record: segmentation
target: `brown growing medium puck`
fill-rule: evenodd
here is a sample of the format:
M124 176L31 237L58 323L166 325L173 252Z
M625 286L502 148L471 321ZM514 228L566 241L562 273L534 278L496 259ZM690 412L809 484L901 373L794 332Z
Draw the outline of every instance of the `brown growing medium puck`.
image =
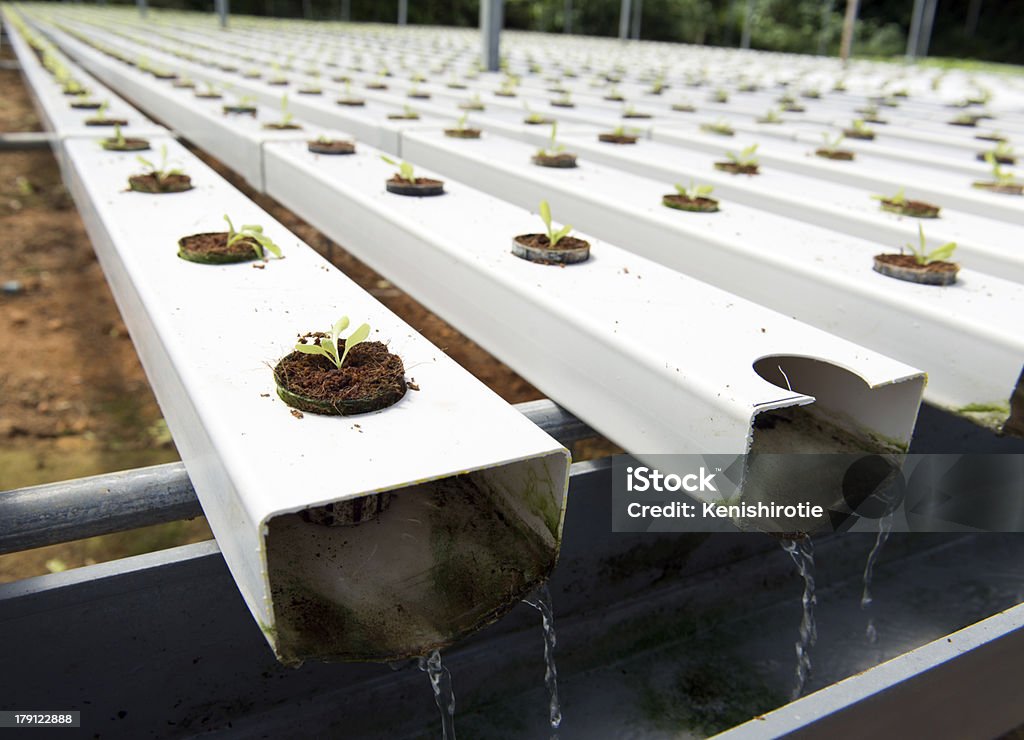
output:
M301 130L302 126L298 124L288 123L266 123L262 125L264 130Z
M873 132L866 132L855 129L844 129L843 133L845 137L850 139L871 141L876 138L876 134Z
M558 100L550 100L550 105L554 107L565 108L575 108L575 103L570 101Z
M340 98L335 101L339 105L351 107L360 107L365 106L365 100L358 98Z
M437 196L444 194L444 185L443 181L427 178L416 178L413 183L396 175L385 182L387 191L394 194L417 197Z
M529 116L523 119L523 123L529 125L550 125L554 123L554 120L550 118L541 116L535 117L529 117Z
M816 156L832 160L841 161L853 161L855 157L855 153L851 151L847 150L820 148L815 150L815 154Z
M971 184L975 188L985 190L996 193L1012 195L1020 195L1024 194L1024 184L1001 184L994 182L976 181Z
M393 405L404 397L407 387L402 359L389 351L383 342L362 342L351 349L342 368L337 368L327 357L293 351L280 360L273 370L278 395L286 404L305 412L332 415L353 415L377 411Z
M94 110L99 108L101 104L95 101L74 101L70 103L70 108L81 110Z
M85 121L86 126L100 127L111 126L127 126L128 122L127 119L113 118L90 118Z
M496 96L502 97L513 98L517 96L516 92L504 91L499 90L492 93Z
M662 202L664 206L678 210L693 212L713 213L719 211L718 201L714 199L702 197L692 198L678 194L668 194L663 196Z
M473 111L484 111L485 107L483 103L467 102L463 102L458 105L458 108L462 110Z
M653 114L638 112L633 112L631 113L623 113L621 118L630 119L651 119Z
M140 138L126 138L120 143L115 139L106 139L101 142L103 149L110 151L142 151L150 149L150 145L148 140Z
M411 114L403 113L394 113L386 115L389 120L417 120L421 117L416 113Z
M387 85L383 83L371 82L365 85L366 89L377 90L387 90Z
M302 88L298 90L298 94L305 95L312 95L314 96L322 94L322 89L318 88Z
M467 89L467 85L461 83L455 82L447 83L446 87L450 89L463 90Z
M926 265L920 265L913 255L899 254L881 254L874 257L874 270L886 276L897 279L927 285L950 285L955 283L959 267L956 263L941 261L932 262Z
M621 102L625 101L625 97L620 95L608 95L603 97L604 100L614 102Z
M806 108L798 104L787 104L782 106L781 110L785 112L796 113L802 113L806 112Z
M151 174L133 175L129 177L129 186L132 191L155 194L184 192L193 189L190 176L182 174L170 174L160 178Z
M546 154L542 153L536 153L531 158L532 163L539 166L554 168L577 168L576 155L569 153Z
M977 118L973 119L955 119L948 121L949 125L964 127L976 127L977 123Z
M637 136L623 134L607 133L598 133L598 140L601 142L617 144L635 144L638 140Z
M744 165L733 162L720 161L714 163L715 169L736 175L743 174L752 176L759 174L759 165Z
M152 72L154 77L159 80L177 79L178 75L173 72Z
M695 113L697 110L695 106L688 104L673 104L672 109L673 111L689 113Z
M188 261L206 264L224 264L246 262L261 259L255 249L258 245L254 240L244 238L227 247L229 232L205 232L184 237L178 240L179 249L178 256Z
M997 163L1005 165L1015 165L1017 160L1013 155L1001 155L991 152ZM986 153L977 153L976 159L983 162L986 161Z
M986 141L995 142L999 143L1007 141L1006 137L1002 135L994 133L983 133L981 134L977 134L974 138L978 140Z
M479 139L481 135L481 130L474 128L446 128L444 131L445 136L453 138L466 139Z
M880 205L881 209L893 213L920 218L935 218L939 217L940 211L940 207L926 202L911 200L905 200L900 203L889 200L881 200Z
M176 79L172 84L173 88L184 89L195 89L195 83L189 80Z
M346 155L355 153L355 143L347 140L337 140L323 141L313 140L307 142L307 147L310 152L318 154L333 155Z
M195 98L201 99L218 100L223 98L222 94L214 92L196 92L194 95Z
M255 116L257 112L257 108L253 106L237 105L224 105L222 108L224 114L231 114Z
M413 99L430 99L431 95L425 92L418 92L414 93L412 92L407 93L407 97Z
M267 81L267 84L273 86L287 86L291 83L286 79L280 78L276 78Z
M877 117L865 117L863 120L867 123L878 125L888 125L888 120Z
M547 235L534 233L516 236L513 240L512 253L521 259L542 264L572 264L586 261L589 257L590 247L589 242L572 237L567 236L558 241L556 248L552 249Z

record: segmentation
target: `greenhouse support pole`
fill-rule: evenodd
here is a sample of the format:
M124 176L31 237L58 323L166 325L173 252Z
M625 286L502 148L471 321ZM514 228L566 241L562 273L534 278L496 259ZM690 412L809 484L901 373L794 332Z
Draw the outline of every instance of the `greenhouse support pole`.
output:
M844 18L840 48L840 58L844 64L847 62L851 52L859 4L859 0L847 0L846 12Z
M147 0L136 0L136 4L140 15L143 19L147 17L148 9L148 5Z
M563 34L572 34L573 6L573 0L565 0L564 8L563 27Z
M408 11L408 0L398 0L397 25L402 26L407 25Z
M304 19L308 20L312 19L312 5L311 0L302 0L302 15Z
M938 0L926 0L926 4L922 15L920 37L918 41L917 52L917 57L927 57L930 45L930 41L933 29Z
M643 0L635 0L632 7L631 38L634 40L639 40L641 28Z
M500 66L500 34L503 23L503 0L481 0L480 11L480 22L482 41L482 60L485 67L488 71L498 71Z
M219 27L223 29L226 29L228 25L229 0L215 0L214 4L215 6L215 11L218 17Z
M914 0L910 26L908 34L905 56L907 61L912 61L916 58L921 29L921 21L926 0Z
M746 0L745 12L740 45L741 49L749 49L751 41L751 34L755 0Z
M351 0L341 0L341 20L346 22L351 20Z
M628 39L630 18L631 0L622 0L621 3L619 25L619 39L624 40Z

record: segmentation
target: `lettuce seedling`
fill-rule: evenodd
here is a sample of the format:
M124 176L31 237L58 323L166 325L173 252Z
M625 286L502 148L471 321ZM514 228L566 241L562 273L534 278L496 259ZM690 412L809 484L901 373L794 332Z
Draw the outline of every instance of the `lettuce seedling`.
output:
M728 103L729 99L729 94L725 89L719 88L714 92L713 97L713 101L717 103Z
M253 249L259 258L265 258L265 252L269 252L278 258L282 258L282 252L279 246L263 233L263 228L259 225L242 225L239 231L235 231L233 224L228 215L224 213L223 217L229 228L226 247L230 247L243 239L250 239L253 243Z
M851 120L850 130L858 134L867 135L875 134L873 130L867 126L865 120L860 118Z
M673 185L679 195L690 200L696 200L702 198L708 198L714 190L713 186L709 185L695 185L692 180L688 187L678 183Z
M1016 179L1013 173L1003 168L1002 164L999 162L993 152L985 152L985 161L990 165L993 178L996 184L1002 186L1015 184Z
M290 111L288 105L288 95L284 94L281 99L281 118L274 125L280 128L286 128L290 126L294 116Z
M758 122L763 123L782 123L782 118L777 108L770 108L762 117L758 119Z
M552 226L552 221L550 207L546 200L540 202L539 209L539 214L546 227L546 234L548 238L550 247L555 248L559 242L570 233L572 226L567 224L558 230L554 230Z
M833 153L839 150L839 147L844 139L842 132L832 137L828 132L822 132L823 145L822 150L829 153Z
M342 366L351 349L368 338L370 331L370 325L364 323L353 331L342 343L340 334L348 327L350 322L348 316L343 316L334 323L327 337L321 338L319 344L296 344L294 349L299 352L327 357L339 370Z
M908 249L918 265L925 266L931 263L946 260L950 258L957 247L956 242L949 242L942 245L931 252L927 252L927 246L925 236L923 232L923 228L919 223L919 245L908 243L901 247L901 254L904 249Z
M548 146L540 148L537 153L537 156L546 157L554 156L564 151L565 149L564 145L557 143L557 122L553 122L551 126L551 133L549 139Z
M905 188L901 187L894 195L890 196L876 194L869 196L873 199L880 201L891 203L897 206L902 206L906 203Z
M728 136L734 135L734 130L724 119L720 119L714 122L702 123L699 128L705 132Z
M758 159L754 156L759 144L754 144L737 153L728 150L726 153L727 158L734 164L740 167L758 167L759 163Z
M386 162L399 168L399 172L398 174L400 178L409 182L415 184L416 180L413 165L406 161L398 162L385 155L381 155L381 159Z
M164 144L160 149L161 155L160 166L158 167L151 161L141 156L136 156L137 161L147 169L142 175L152 175L161 187L165 179L173 175L179 175L184 174L180 168L168 168L167 148ZM116 127L116 132L120 137L120 127ZM123 142L123 135L120 140Z

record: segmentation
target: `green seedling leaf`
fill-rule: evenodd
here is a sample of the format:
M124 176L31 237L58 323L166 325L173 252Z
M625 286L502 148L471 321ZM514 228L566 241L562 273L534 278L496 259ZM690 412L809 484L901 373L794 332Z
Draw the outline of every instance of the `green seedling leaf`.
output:
M351 349L360 343L366 340L370 333L370 327L366 322L352 332L345 341L344 348L338 363L339 368L343 365L346 358Z

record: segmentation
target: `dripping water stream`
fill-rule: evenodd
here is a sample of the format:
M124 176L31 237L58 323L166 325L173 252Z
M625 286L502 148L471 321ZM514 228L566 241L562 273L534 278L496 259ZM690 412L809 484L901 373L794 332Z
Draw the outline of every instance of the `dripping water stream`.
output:
M442 665L440 650L434 650L428 656L419 658L419 670L426 672L432 687L436 704L441 714L442 727L444 740L455 740L454 714L455 710L455 699L450 672Z
M554 655L554 650L557 641L555 632L553 610L550 592L546 584L538 588L532 596L526 598L523 602L538 610L541 614L544 645L545 671L544 681L550 695L549 710L549 721L552 729L557 730L561 723L562 716L558 694L557 677L557 670ZM557 740L557 735L553 735L551 740Z
M782 547L793 559L804 582L804 587L801 600L803 611L799 631L799 638L795 645L797 660L794 686L791 696L793 701L802 695L811 671L810 649L815 645L817 637L814 609L816 602L814 571L815 567L813 545L811 537L805 537L799 540L786 540L782 542Z
M873 600L871 593L874 568L881 551L892 530L894 515L889 513L879 519L879 529L875 543L870 552L867 559L863 576L863 590L860 605L862 610L869 610ZM869 643L875 643L877 639L877 632L872 613L868 612L868 620L866 628L866 638Z

